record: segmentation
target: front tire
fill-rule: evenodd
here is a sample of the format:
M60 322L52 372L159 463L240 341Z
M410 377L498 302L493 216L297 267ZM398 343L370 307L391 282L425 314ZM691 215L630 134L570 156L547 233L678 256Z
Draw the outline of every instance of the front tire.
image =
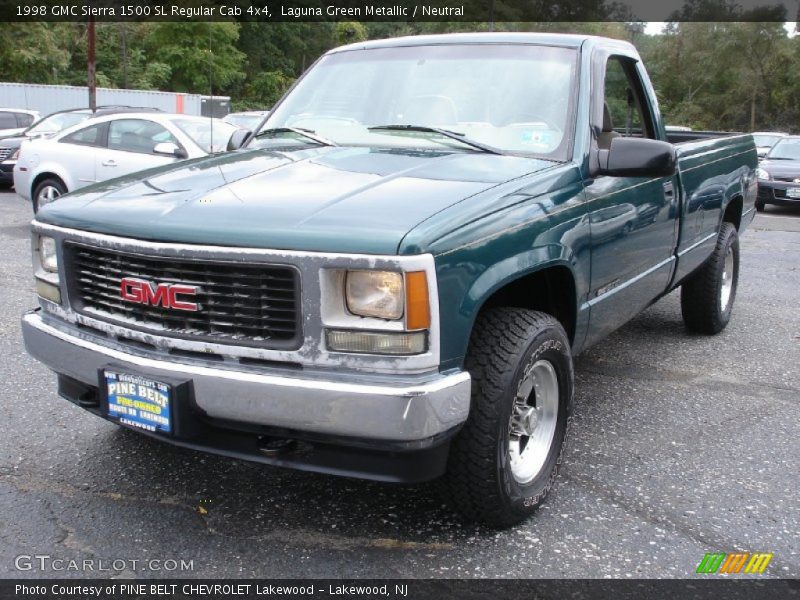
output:
M560 462L573 402L573 367L569 341L561 325L551 316L540 312L517 308L498 308L489 310L480 316L472 333L466 366L472 377L472 394L470 415L462 429L452 443L443 488L450 503L468 518L496 527L510 526L528 517L541 505L553 485Z
M54 178L47 178L36 185L32 195L32 201L34 214L38 212L39 208L53 201L67 192L66 187L61 180Z
M706 334L717 334L726 327L730 319L738 285L739 263L739 247L737 230L733 224L723 221L718 237L717 243L713 252L706 262L687 278L681 287L681 306L683 319L687 328L694 332Z
M756 200L755 205L756 211L759 212L763 212L765 209L765 205L764 201L762 201Z

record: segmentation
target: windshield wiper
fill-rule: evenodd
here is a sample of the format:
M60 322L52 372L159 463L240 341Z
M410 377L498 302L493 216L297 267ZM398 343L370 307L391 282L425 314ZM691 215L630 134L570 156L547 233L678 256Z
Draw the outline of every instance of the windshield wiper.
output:
M465 134L436 127L423 126L417 125L403 125L397 124L395 125L389 125L373 126L368 128L369 131L386 131L390 132L395 131L401 132L406 131L417 132L434 133L447 138L455 140L463 144L488 153L497 154L502 154L503 152L496 148L471 139L466 137Z
M289 127L278 127L259 131L256 135L255 138L278 135L286 133L293 133L310 140L320 145L329 146L337 146L336 143L323 137L316 135L314 131L309 129Z

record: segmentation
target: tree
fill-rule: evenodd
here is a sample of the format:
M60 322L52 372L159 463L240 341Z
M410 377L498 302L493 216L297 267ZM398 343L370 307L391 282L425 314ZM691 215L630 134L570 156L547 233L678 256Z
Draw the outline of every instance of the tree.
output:
M47 83L61 83L70 61L68 54L64 52L64 46L72 28L70 24L54 23L6 23L0 23L0 39L4 40L0 47L0 80L16 82Z
M166 86L169 90L203 94L224 92L245 78L242 68L247 56L235 47L239 36L239 24L224 22L208 23L178 23L168 22L155 24L146 41L148 60L152 60L169 66L170 70Z

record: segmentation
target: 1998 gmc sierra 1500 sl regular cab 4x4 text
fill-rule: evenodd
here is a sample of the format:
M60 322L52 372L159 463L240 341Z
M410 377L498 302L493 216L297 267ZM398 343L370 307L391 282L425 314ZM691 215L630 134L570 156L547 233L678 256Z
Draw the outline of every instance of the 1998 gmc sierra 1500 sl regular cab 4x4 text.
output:
M537 34L462 34L366 42L335 49L318 60L236 152L186 161L88 187L42 208L33 224L34 269L41 307L22 318L26 349L58 374L59 394L97 415L177 445L278 465L386 481L411 482L440 478L453 504L470 518L501 526L517 522L540 505L555 478L573 403L573 356L628 321L665 293L681 286L682 311L688 329L712 335L727 326L736 292L740 233L754 216L756 149L750 135L707 139L669 144L651 84L634 48L628 43L593 37Z

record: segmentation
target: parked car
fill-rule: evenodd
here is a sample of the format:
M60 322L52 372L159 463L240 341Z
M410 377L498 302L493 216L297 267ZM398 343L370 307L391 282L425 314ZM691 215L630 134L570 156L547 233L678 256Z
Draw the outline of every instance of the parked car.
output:
M40 118L39 112L24 109L6 108L0 108L0 137L16 135L27 128L34 122Z
M230 113L223 118L224 121L245 130L252 131L256 129L257 127L269 113L269 111L246 111L244 112L238 112Z
M765 157L772 147L780 140L788 135L788 134L780 132L754 132L753 134L754 141L756 145L759 158Z
M417 482L443 477L442 489L465 516L496 526L508 526L533 513L553 486L574 402L573 358L680 285L684 323L692 331L714 335L729 323L737 290L740 236L755 215L757 155L751 134L672 144L665 132L653 89L636 49L627 42L596 37L519 33L424 36L365 42L329 51L302 77L241 149L220 156L163 167L87 188L42 208L32 225L35 275L40 307L22 317L27 350L57 374L59 395L97 416L165 442L236 458L320 472L394 482Z
M226 150L231 134L238 129L220 120L179 114L147 113L118 113L92 119L69 128L50 138L28 141L23 144L13 173L15 187L19 195L32 201L34 211L64 194L94 183L187 158L195 158Z
M781 138L770 150L761 162L757 171L758 177L758 196L755 207L761 212L767 204L786 206L800 206L800 136L786 136Z
M13 184L13 170L22 142L26 140L50 136L94 116L100 116L122 112L160 112L159 109L121 106L114 105L112 106L99 106L94 112L89 109L74 109L55 112L32 124L28 128L14 136L0 139L0 185L7 186Z

